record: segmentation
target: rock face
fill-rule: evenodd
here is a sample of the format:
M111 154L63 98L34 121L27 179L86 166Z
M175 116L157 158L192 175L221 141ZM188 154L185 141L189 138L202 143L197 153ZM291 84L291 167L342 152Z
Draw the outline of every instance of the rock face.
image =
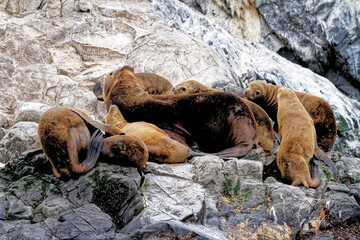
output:
M263 34L264 44L273 50L290 59L297 62L319 74L324 76L330 80L342 91L353 97L359 98L360 82L360 25L359 21L360 17L360 6L356 0L339 1L335 0L325 1L269 1L255 0L256 7L264 21L264 29ZM355 86L358 90L351 88L351 85Z
M18 1L0 0L0 79L0 162L8 163L0 171L0 238L23 239L121 239L149 237L157 238L178 236L201 239L226 239L230 236L236 238L259 239L271 235L275 239L316 235L322 231L331 230L330 238L337 237L338 226L347 227L349 235L357 237L349 230L359 222L360 210L359 143L360 103L344 95L331 82L311 71L289 61L257 42L250 42L239 37L252 40L259 39L260 30L259 17L254 11L255 6L265 9L265 2L254 1L190 1L160 0L138 1L78 0ZM148 163L143 171L100 163L87 174L66 182L56 179L44 154L39 154L23 159L20 152L38 147L37 122L44 111L53 105L70 105L82 110L97 120L104 120L105 106L91 93L94 83L102 80L104 74L125 64L133 66L137 72L152 72L168 78L174 85L185 80L194 79L206 85L240 95L248 82L258 79L317 95L328 101L334 110L338 123L339 133L335 152L328 153L340 171L337 177L326 166L322 166L321 186L316 189L294 187L281 183L275 162L268 166L262 149L256 149L244 159L230 159L226 161L211 155L193 158L182 164L164 164Z

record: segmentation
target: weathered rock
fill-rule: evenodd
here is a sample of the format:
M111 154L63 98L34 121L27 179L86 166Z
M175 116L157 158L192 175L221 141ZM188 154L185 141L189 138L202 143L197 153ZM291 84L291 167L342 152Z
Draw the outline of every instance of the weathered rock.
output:
M5 135L0 141L0 149L2 153L4 159L2 160L8 161L20 157L20 153L21 153L27 150L34 149L40 147L40 143L37 136L37 130L38 124L33 122L17 122L12 128L7 131Z
M270 1L254 0L256 6L265 23L269 29L265 31L263 36L266 40L264 42L267 46L285 56L289 55L293 55L296 60L307 67L329 79L344 92L359 99L359 90L354 94L350 88L346 85L346 80L355 86L360 90L360 84L359 80L360 72L360 48L359 27L360 8L356 1L338 1L334 0L326 1L318 1L315 3L311 1ZM282 42L284 46L280 48L274 49L270 36Z
M14 118L14 124L23 121L36 122L38 123L42 114L51 107L45 104L28 102L21 102L16 109L16 114Z
M324 198L323 201L324 205L336 219L340 219L343 221L345 221L351 218L358 218L360 215L360 207L353 196L348 196L350 195L340 192L328 192L324 194Z

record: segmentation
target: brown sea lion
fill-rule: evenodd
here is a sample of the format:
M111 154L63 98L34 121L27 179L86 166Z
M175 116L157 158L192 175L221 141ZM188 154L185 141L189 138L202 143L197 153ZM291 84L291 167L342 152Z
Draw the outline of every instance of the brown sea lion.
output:
M159 162L170 163L174 163L185 162L189 155L190 148L172 139L162 130L153 124L141 121L139 122L128 123L125 119L116 105L112 105L106 117L106 124L114 125L123 131L128 135L136 136L142 140L146 145L148 149L149 153L149 160L153 160Z
M155 95L163 95L172 94L173 89L173 85L166 79L158 75L151 73L141 72L143 73L135 73L138 83L143 90L150 94ZM103 101L106 97L114 80L115 74L117 70L113 70L107 74L103 83L103 88L101 88L101 83L97 82L94 87L93 91L96 96L98 100Z
M69 108L58 106L48 109L40 118L38 129L38 134L42 148L47 156L50 162L53 167L53 171L56 177L71 177L78 174L86 173L94 167L100 154L103 156L107 156L114 161L119 160L117 164L123 164L119 161L124 159L133 163L131 164L140 168L145 164L148 158L148 153L145 144L139 139L123 135L117 135L115 134L124 134L119 129L113 126L104 125L93 120L86 122L77 114ZM134 156L132 153L129 145L133 145L136 141L140 148L145 148L142 155ZM115 137L103 139L103 134L96 129L99 129L110 135L116 135ZM123 155L112 156L112 152L121 152ZM90 119L84 112L83 114Z
M254 103L248 100L243 99L250 108L254 115L256 121L258 133L259 144L264 150L266 156L271 156L273 149L273 144L274 136L272 124L269 117L265 111L261 107ZM222 92L219 90L210 88L194 80L189 80L181 83L177 85L173 88L173 94L190 94L208 92Z
M298 98L312 118L313 118L317 135L317 142L319 147L325 152L330 151L334 144L336 139L337 130L336 121L334 114L330 106L326 101L319 97L312 95L300 92L295 91ZM249 100L256 103L265 110L273 121L277 122L276 116L277 112L277 92L280 86L273 85L267 84L261 81L252 81L247 87L244 92L244 97Z
M277 98L278 108L277 117L279 128L280 145L277 157L277 164L283 180L291 182L291 185L298 185L303 184L306 188L311 187L318 187L320 179L319 175L311 177L309 166L310 161L317 145L316 140L316 131L314 126L314 122L304 107L300 102L294 91L285 87L280 87L277 92Z
M223 92L215 92L187 95L166 95L158 96L149 94L142 89L138 83L136 77L132 68L126 66L115 72L113 83L106 98L106 106L108 111L111 105L117 105L126 119L131 122L139 121L141 120L152 123L159 127L169 134L172 138L188 145L197 144L200 151L214 153L219 156L226 157L238 157L243 156L251 150L258 142L257 136L256 123L252 112L242 99L232 94Z

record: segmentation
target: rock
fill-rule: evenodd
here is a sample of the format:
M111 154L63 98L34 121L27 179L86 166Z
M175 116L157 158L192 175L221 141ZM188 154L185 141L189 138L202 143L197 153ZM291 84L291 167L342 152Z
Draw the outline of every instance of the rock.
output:
M17 107L15 111L16 112L14 122L14 124L18 122L25 121L36 122L38 123L42 114L51 107L47 105L40 103L24 102L20 102Z
M19 157L21 153L27 150L34 149L40 147L40 143L37 136L37 130L38 124L33 122L17 122L12 128L7 131L5 135L0 141L0 149L2 149L2 154L5 161L8 161Z
M360 75L360 41L358 32L359 30L359 7L356 1L319 1L315 4L311 1L289 1L271 2L259 0L254 1L259 12L269 30L264 33L263 37L269 39L263 43L277 52L284 52L284 57L288 53L293 55L298 62L316 72L324 76L326 75L333 83L351 96L354 96L351 89L347 90L346 81L350 82L354 86L360 90L359 73ZM273 48L270 40L269 35L279 39L285 46L277 50ZM359 96L359 91L356 91L357 99ZM285 17L288 21L284 21Z
M325 196L324 197L323 202L325 203L325 207L329 210L331 215L333 215L336 219L340 219L343 221L345 221L352 218L357 219L360 215L360 206L356 201L354 197L341 192L337 192L333 193L332 192L328 192L323 195Z

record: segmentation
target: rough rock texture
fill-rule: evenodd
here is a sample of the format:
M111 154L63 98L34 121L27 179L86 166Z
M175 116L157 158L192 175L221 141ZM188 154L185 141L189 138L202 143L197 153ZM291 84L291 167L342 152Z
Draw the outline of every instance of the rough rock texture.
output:
M218 16L208 1L192 1L156 0L142 1L76 0L20 1L0 0L0 40L0 146L1 162L8 162L0 171L0 239L7 237L14 239L121 239L148 237L152 238L184 236L200 239L228 239L228 235L235 238L262 239L270 235L275 239L316 235L322 231L328 238L335 237L341 226L349 229L359 222L360 209L359 205L360 193L359 158L350 155L359 155L359 132L360 104L344 95L328 80L281 57L260 44L241 39L228 31L239 31L239 36L250 37L245 33L251 28L256 33L257 27L250 27L246 8L252 1L211 1L224 12ZM85 111L98 120L104 120L105 106L91 93L94 83L101 80L106 73L125 64L133 66L137 72L151 72L164 76L174 84L192 78L208 86L239 94L248 82L258 79L314 94L326 99L335 111L339 129L336 151L329 154L340 171L337 177L326 166L322 165L321 184L316 190L282 184L275 163L268 165L262 150L256 149L244 159L222 159L209 155L194 158L183 164L164 164L148 163L143 171L100 163L91 172L66 182L56 179L44 154L37 154L23 160L20 152L39 147L36 135L37 121L44 111L53 105L70 105ZM231 21L235 21L248 29L232 28ZM349 230L348 234L355 238L359 236Z
M284 56L307 67L331 80L340 90L350 95L359 99L360 81L360 6L357 0L350 0L340 1L336 0L306 1L270 1L254 0L256 6L264 22L263 40L265 45ZM351 88L351 85L355 86L358 90Z

